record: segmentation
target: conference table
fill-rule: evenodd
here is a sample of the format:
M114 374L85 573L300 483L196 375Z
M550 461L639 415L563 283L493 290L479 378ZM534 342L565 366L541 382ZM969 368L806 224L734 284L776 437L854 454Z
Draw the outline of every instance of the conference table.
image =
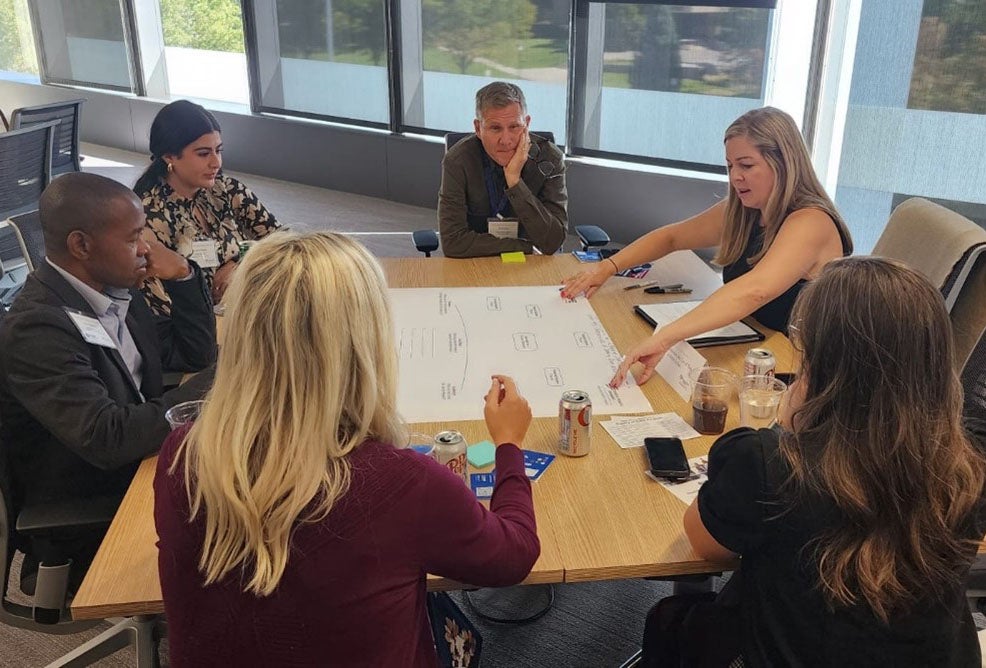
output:
M693 553L681 526L686 504L644 474L648 466L643 448L621 449L599 423L609 416L596 416L593 421L590 454L579 459L558 455L539 480L531 484L542 553L524 584L553 583L711 573L736 566L706 562ZM153 480L156 456L143 461L71 606L74 619L90 619L160 613L164 610L157 569L156 535L153 520ZM452 287L558 285L563 278L587 267L570 255L528 256L525 263L507 264L497 257L466 260L439 258L381 258L390 287ZM650 326L632 312L635 304L703 299L721 285L721 278L692 252L678 251L653 264L645 282L682 283L694 291L690 294L655 295L623 288L640 280L613 277L589 300L616 347L623 353L652 331ZM676 412L691 422L691 407L657 374L641 387L655 413ZM559 420L555 418L535 418L522 447L555 454ZM411 432L433 434L444 429L459 429L470 444L488 438L484 422L478 420L412 424ZM700 349L710 364L741 374L747 343ZM784 335L756 325L767 337L762 345L776 354L778 371L793 370L793 350ZM704 436L683 441L689 458L706 454L716 437ZM429 575L429 590L463 589L464 584ZM735 394L726 421L727 430L740 424Z

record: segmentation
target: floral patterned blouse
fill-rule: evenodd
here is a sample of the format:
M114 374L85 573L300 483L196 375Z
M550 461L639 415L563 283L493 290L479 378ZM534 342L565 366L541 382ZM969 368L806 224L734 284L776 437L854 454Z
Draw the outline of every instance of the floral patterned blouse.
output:
M193 256L193 242L214 240L219 267L227 261L239 259L241 242L257 240L278 229L279 225L274 216L268 212L251 190L233 177L219 174L211 188L198 190L192 198L187 199L176 193L170 185L163 181L143 193L137 193L142 200L148 226L163 244L187 258ZM170 315L170 300L159 279L148 279L143 288L145 299L155 313ZM216 267L203 267L202 271L211 288L212 280ZM195 216L196 208L205 225L200 225Z

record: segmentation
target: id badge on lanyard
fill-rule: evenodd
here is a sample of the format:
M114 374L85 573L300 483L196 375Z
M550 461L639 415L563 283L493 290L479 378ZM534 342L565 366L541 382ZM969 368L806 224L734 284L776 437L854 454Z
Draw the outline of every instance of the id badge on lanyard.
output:
M190 259L194 260L201 268L215 268L220 265L217 247L217 242L213 239L205 239L203 240L194 240L192 243L192 253Z
M491 215L487 220L488 233L498 238L519 238L519 222L517 218L504 218L501 213L508 207L509 199L505 191L498 186L494 174L494 168L488 156L484 152L483 157L484 177L489 199Z

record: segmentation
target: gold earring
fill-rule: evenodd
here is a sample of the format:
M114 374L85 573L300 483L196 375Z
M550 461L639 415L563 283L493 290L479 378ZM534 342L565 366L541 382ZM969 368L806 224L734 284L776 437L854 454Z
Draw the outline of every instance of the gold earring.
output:
M174 171L172 162L171 164L169 161L167 164L167 171L169 174L174 172L172 171Z

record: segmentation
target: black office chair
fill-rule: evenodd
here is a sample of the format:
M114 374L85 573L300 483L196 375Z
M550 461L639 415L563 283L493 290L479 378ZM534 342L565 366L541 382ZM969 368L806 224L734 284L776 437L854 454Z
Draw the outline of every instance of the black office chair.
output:
M58 123L54 121L27 128L0 133L0 219L5 219L13 215L36 209L41 194L51 180L51 154L54 138L54 131Z
M56 176L71 171L81 171L81 157L79 151L79 132L81 108L86 99L77 99L61 102L20 108L13 110L10 121L11 129L31 127L38 124L55 121L59 123L55 132L51 165L51 175Z
M50 182L52 150L55 129L59 121L52 121L0 134L0 222L13 216L37 210L41 194ZM0 260L8 276L7 285L0 298L4 306L8 306L27 272L15 272L19 268L27 266L28 261L17 233L11 225L3 225L0 229ZM11 281L12 273L16 278Z
M42 228L40 220L39 211L33 211L11 217L7 222L12 227L19 244L20 252L26 263L29 271L33 271L44 259L46 255Z
M575 229L583 250L589 250L590 248L606 246L610 241L608 234L600 227L593 225L576 225ZM424 253L426 257L430 257L432 252L437 251L440 244L438 232L434 230L418 230L412 233L413 243L418 251ZM475 134L474 132L450 132L445 135L445 146L446 152L460 141ZM532 131L532 133L554 143L554 133L549 131Z
M437 251L440 245L438 233L436 230L426 229L422 230L417 230L412 233L412 241L416 249L420 252L424 253L425 257L431 257L431 253Z
M62 532L105 528L109 526L120 502L119 497L90 497L69 502L27 506L22 504L9 469L5 449L0 441L0 583L0 623L37 632L60 635L78 633L99 624L103 620L72 620L68 588L71 560L50 556L38 565L35 582L18 596L11 597L10 572L16 551L27 555L34 540L45 540ZM156 615L126 618L48 666L65 668L87 666L128 646L134 646L138 668L159 666L158 651L159 639L165 635L167 629ZM12 598L29 599L30 603L17 602Z
M43 538L64 530L91 527L108 527L120 499L92 498L68 504L53 504L35 507L19 507L8 472L4 470L0 474L0 588L0 622L13 626L53 634L76 633L96 625L99 621L73 621L68 605L67 590L71 561L67 559L42 562L38 567L37 577L31 592L22 592L31 598L31 606L13 602L10 597L10 570L16 552L27 554L27 545L31 538ZM0 469L7 469L4 463L0 463Z
M100 497L90 498L66 503L25 506L11 473L4 444L0 441L0 623L22 628L53 634L75 633L95 625L97 621L73 622L67 603L67 594L70 560L55 559L40 563L32 591L22 593L31 597L32 606L11 601L9 584L11 566L16 552L28 553L27 547L32 539L44 539L67 529L108 527L120 500Z

